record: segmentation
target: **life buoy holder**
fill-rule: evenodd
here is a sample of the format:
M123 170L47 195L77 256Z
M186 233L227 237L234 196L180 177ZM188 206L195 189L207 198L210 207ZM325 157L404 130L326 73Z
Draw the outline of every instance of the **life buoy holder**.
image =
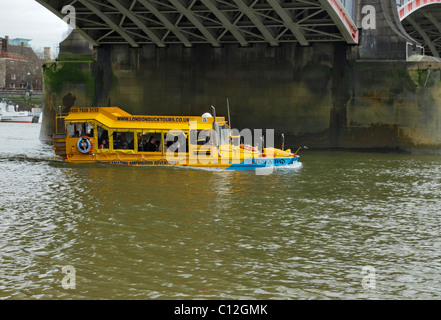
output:
M93 148L93 143L92 139L86 136L81 136L83 137L80 137L77 143L77 148L81 153L86 154L90 152Z

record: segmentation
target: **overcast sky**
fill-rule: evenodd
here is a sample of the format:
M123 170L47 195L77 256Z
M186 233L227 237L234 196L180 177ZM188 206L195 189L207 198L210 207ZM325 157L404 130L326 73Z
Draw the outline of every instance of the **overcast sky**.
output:
M35 48L42 47L52 47L53 51L63 39L63 36L68 29L68 25L62 20L34 0L0 0L0 37L4 38L7 34L11 39L18 38L32 39L30 45Z

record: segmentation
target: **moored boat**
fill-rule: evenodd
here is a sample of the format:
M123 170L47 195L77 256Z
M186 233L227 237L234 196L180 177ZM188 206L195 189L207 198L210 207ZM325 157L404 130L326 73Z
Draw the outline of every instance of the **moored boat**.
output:
M10 104L5 101L0 101L0 121L3 122L25 123L32 123L33 117L34 116L27 111L16 111L15 106Z
M265 148L263 141L254 135L254 144L246 134L251 130L239 132L230 128L224 117L216 117L213 107L214 116L207 113L201 116L134 116L117 107L71 108L68 115L64 117L65 133L53 135L53 142L55 153L70 163L103 163L133 166L181 166L226 169L227 170L247 170L260 168L290 165L299 161L299 156L289 150L277 149L267 143ZM240 144L241 138L249 142Z

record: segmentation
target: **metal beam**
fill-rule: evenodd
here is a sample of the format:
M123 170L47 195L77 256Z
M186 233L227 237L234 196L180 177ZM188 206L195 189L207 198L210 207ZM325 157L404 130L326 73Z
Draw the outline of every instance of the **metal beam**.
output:
M117 0L106 0L109 2L124 15L126 16L136 24L138 28L139 28L159 47L164 47L166 46L164 42L160 39L158 38L156 34L147 27L134 13L126 8Z
M127 34L121 27L117 25L114 21L104 14L96 7L87 0L78 0L80 3L90 10L101 19L110 26L113 30L119 34L133 47L139 47L139 46L134 39Z
M436 27L437 31L441 34L441 24L430 12L428 13L423 13L424 16Z
M278 0L267 0L267 1L281 18L289 30L291 31L302 46L307 46L310 44L309 43L306 39L303 33L300 29L298 24L294 22L292 18L281 6Z
M440 56L437 50L435 45L431 40L425 31L421 28L419 24L414 21L409 15L406 19L420 35L423 39L426 45L428 46L434 57L440 58Z
M340 31L343 36L345 40L348 44L358 44L358 40L359 34L358 30L351 18L346 15L340 15L344 9L340 1L322 0L317 0L320 4L327 12L330 16L333 21Z
M297 42L304 46L317 42L330 41L345 41L352 44L357 43L358 31L339 0L186 0L35 0L62 19L61 8L64 4L75 4L77 17L77 31L94 45L128 43L135 47L145 44L154 44L159 47L178 44L190 47L196 44L210 44L216 47L226 44L237 44L241 46L248 46L254 43L266 43L273 47L283 43Z
M215 47L219 47L221 46L219 42L217 40L211 33L208 29L204 27L204 26L199 20L193 13L193 12L185 7L180 1L181 0L169 0L169 2L173 4L179 12L185 16L196 27L211 44L211 45Z
M272 46L278 46L279 44L278 42L271 33L264 25L261 20L257 15L252 8L248 7L243 1L244 0L233 0L234 3L238 6L239 10L243 12L251 21L258 29L269 43Z
M146 0L138 0L139 4L140 3L148 10L162 23L163 23L167 30L171 32L183 43L185 47L192 47L191 43L187 38L174 24L170 22L168 18L163 15L157 8L148 1Z
M238 27L231 22L228 18L223 12L219 10L215 3L211 0L201 0L201 1L206 7L212 11L214 15L218 18L225 28L226 30L230 31L230 32L240 44L242 46L248 46L248 43L245 38L241 33Z

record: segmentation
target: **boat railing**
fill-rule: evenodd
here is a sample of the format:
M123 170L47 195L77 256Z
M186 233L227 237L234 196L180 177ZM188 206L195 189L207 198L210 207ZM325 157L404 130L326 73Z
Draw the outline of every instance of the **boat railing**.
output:
M68 113L57 113L55 117L55 130L56 128L55 132L58 133L58 124L59 120L64 121L64 120L68 115Z

